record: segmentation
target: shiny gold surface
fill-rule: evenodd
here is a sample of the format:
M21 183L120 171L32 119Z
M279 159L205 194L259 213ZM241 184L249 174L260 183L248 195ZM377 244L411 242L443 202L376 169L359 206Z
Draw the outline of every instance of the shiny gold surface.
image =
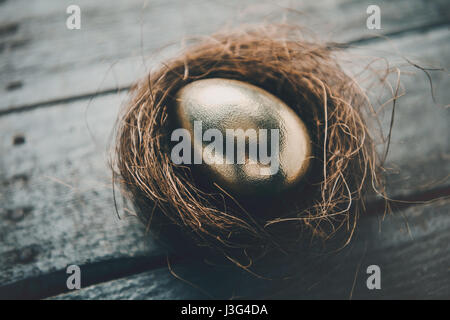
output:
M301 181L309 167L311 155L311 141L305 125L295 112L279 99L265 90L244 82L233 80L216 78L199 80L191 83L182 88L177 95L176 115L182 128L187 129L191 134L194 151L202 154L204 162L198 165L212 182L216 182L227 191L231 191L235 194L255 195L274 194L285 190ZM215 128L222 133L225 146L227 129L267 129L270 137L270 129L279 129L279 152L278 156L279 170L274 174L265 175L260 173L269 166L261 163L249 163L248 158L244 164L227 164L225 156L226 150L224 146L223 164L205 164L204 148L211 142L198 141L194 133L194 121L201 121L203 132L208 129ZM269 140L269 149L273 141Z

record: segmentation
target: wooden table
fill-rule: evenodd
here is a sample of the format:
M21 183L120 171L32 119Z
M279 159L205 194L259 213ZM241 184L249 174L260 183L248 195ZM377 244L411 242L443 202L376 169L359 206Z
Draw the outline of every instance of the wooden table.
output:
M351 0L303 1L247 1L206 0L180 1L154 0L40 1L4 0L0 4L0 298L109 299L265 298L314 299L326 298L357 299L426 298L450 298L450 184L450 113L444 106L450 102L450 80L448 70L450 63L450 2L446 0L425 1L417 0L379 1ZM319 265L306 260L300 265L295 279L281 283L256 279L244 271L224 266L211 266L181 253L168 253L147 234L127 203L119 203L130 210L121 211L119 220L114 209L111 176L107 165L108 145L119 108L126 100L130 85L165 58L177 52L184 36L207 35L222 27L255 22L278 22L282 20L307 26L326 41L342 44L346 52L386 57L393 65L402 64L402 84L406 91L397 106L390 153L387 160L389 197L416 202L400 205L390 215L383 217L383 207L361 217L356 236L348 247L338 253L327 255ZM66 287L66 267L73 264L79 265L82 273L82 289L71 291ZM66 29L66 6L77 3L81 9L81 30ZM367 290L367 265L381 266L382 290ZM366 28L367 8L372 3L381 8L381 31ZM412 62L430 68L448 68L444 71L430 71L436 102L432 99L427 74L404 61L402 54ZM381 123L387 129L390 112L388 107Z

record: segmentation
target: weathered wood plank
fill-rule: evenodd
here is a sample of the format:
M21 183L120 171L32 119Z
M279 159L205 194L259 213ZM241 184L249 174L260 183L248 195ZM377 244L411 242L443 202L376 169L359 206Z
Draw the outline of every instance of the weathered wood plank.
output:
M117 222L115 217L109 173L106 167L105 146L119 106L126 96L122 94L102 96L91 101L82 101L0 117L1 136L0 185L0 283L7 283L64 269L69 264L84 265L109 259L161 254L160 250L145 235L144 229L132 216ZM450 170L446 156L449 152L448 135L448 110L433 106L422 97L428 95L428 86L425 76L419 72L417 76L406 81L404 86L412 92L412 97L399 101L390 157L391 163L400 169L391 196L420 190L423 185L439 181L436 186L445 186L449 181L444 179ZM448 32L437 30L425 36L406 37L396 41L398 47L409 51L420 38L421 48L416 48L415 53L422 58L435 59L448 65L448 56L441 54L449 47ZM449 77L435 78L436 96L443 101L449 101ZM380 43L370 47L370 53L376 47L383 48L384 44ZM421 124L412 126L421 118Z
M88 107L88 101L74 103L44 110L37 110L24 114L14 114L0 119L2 131L0 142L0 222L0 283L8 282L66 268L68 264L83 264L109 258L128 257L146 254L150 251L152 255L158 253L153 242L145 237L144 229L133 216L122 213L122 220L118 219L115 211L111 183L111 174L107 168L106 143L119 106L124 95L110 95L95 101ZM14 145L14 138L18 135L23 137L24 143Z
M285 16L288 21L302 24L318 33L325 39L336 41L352 41L382 34L391 34L448 23L449 2L444 0L438 0L425 2L418 0L377 1L365 0L331 0L318 2L296 1L284 1L277 3L270 1L254 1L242 3L238 1L145 1L141 0L123 1L77 1L82 10L82 30L67 30L65 25L67 1L39 1L40 5L18 0L1 3L0 17L1 25L6 32L0 35L0 92L2 96L0 103L0 113L75 97L127 87L158 61L151 55L167 44L180 42L183 36L206 35L225 25L266 21L281 21L280 17ZM382 16L382 30L370 30L366 28L367 7L374 4L380 5ZM160 51L163 56L170 55L180 46L176 45Z
M76 263L82 265L104 260L157 254L161 252L145 237L143 228L132 217L116 222L109 180L102 151L122 96L109 95L95 99L93 105L86 110L87 100L20 114L10 114L0 118L1 137L0 188L0 284L64 269L67 264ZM1 21L12 25L11 32L2 38L5 44L0 67L3 92L1 104L6 108L26 105L59 98L68 98L127 85L141 74L140 26L136 22L137 2L121 2L122 10L117 10L118 2L108 8L101 2L87 3L87 20L79 34L64 29L65 6L55 2L28 5L17 14L13 14L17 1L6 1L0 13ZM429 95L425 75L420 75L405 84L414 93L404 98L399 106L390 157L392 166L399 167L398 184L391 183L396 194L418 191L418 187L435 182L439 185L446 185L445 174L449 172L448 117L448 112L434 107L422 97ZM200 12L197 8L202 2L187 4L180 11L178 1L167 4L153 2L145 15L144 52L149 52L172 40L178 41L182 34L200 33L207 34L235 15L240 9L225 2L207 5L208 10ZM349 2L329 1L330 7L319 13L315 3L304 9L317 19L335 14L339 20L327 20L347 31L337 35L332 40L346 41L372 34L365 27L365 2ZM434 2L430 7L421 2L399 1L404 10L386 10L383 2L383 26L385 33L442 20L447 2ZM448 65L448 31L440 29L425 36L425 40L416 36L397 43L407 53L415 52L422 60L428 58ZM448 78L437 78L435 83L440 101L448 103ZM256 20L267 12L267 5L260 8L252 19ZM176 21L167 31L153 27L167 25L171 20ZM87 129L85 117L98 143L94 143ZM111 64L119 60L112 72L106 74ZM377 44L367 48L382 48L387 49L385 45ZM411 128L420 118L425 122ZM12 16L20 22L15 28ZM405 188L405 179L412 187ZM346 13L338 16L339 10Z
M155 270L132 276L128 278L105 283L97 285L75 292L54 297L53 299L98 299L117 300L121 299L134 300L148 299L155 300L162 300L166 299L170 300L177 299L181 300L186 299L204 299L209 297L197 289L181 281L174 280L167 268ZM209 272L209 276L218 274ZM208 280L214 280L205 275Z
M361 221L354 242L339 252L316 258L311 257L292 264L289 269L295 272L293 278L285 281L265 280L258 279L233 267L213 267L198 263L185 266L170 265L174 272L192 285L183 282L171 275L168 268L146 272L138 275L84 288L80 290L57 296L52 299L180 299L215 298L225 299L238 298L277 298L300 299L417 299L448 298L450 294L450 251L448 245L450 238L450 202L447 200L427 205L410 207L399 215L387 216L382 222L379 216L373 216ZM381 290L369 290L366 285L368 275L366 271L369 265L379 265L381 272Z
M148 256L117 258L111 258L107 260L95 262L89 262L78 266L83 270L83 274L81 286L86 287L92 285L130 276L151 270L157 270L167 265L166 256ZM69 291L66 284L68 276L65 269L53 271L44 275L39 275L35 277L29 277L25 279L0 286L0 299L41 299L57 295ZM184 259L179 259L176 261L181 261Z
M388 169L388 193L394 196L400 196L440 187L449 184L450 180L450 142L448 138L450 134L450 112L447 106L450 102L450 95L447 91L450 85L450 76L448 72L450 65L450 58L447 53L450 49L450 31L444 26L433 31L392 39L383 43L375 43L366 45L359 48L353 48L345 52L355 56L351 63L356 62L361 56L382 57L388 61L390 67L399 66L402 73L400 93L405 92L397 101L391 142L385 167ZM384 135L386 138L390 125L392 108L389 104L379 115ZM406 59L424 68L433 69L441 69L444 71L428 71L428 74L410 64ZM372 124L372 134L378 142L377 127ZM379 91L375 90L371 97L373 102L382 96L375 96ZM381 100L393 97L389 93L386 97L388 90L384 90L384 94ZM395 76L390 79L395 91ZM381 144L378 149L381 156L384 151ZM354 70L354 66L345 65L349 69ZM429 75L432 82L432 88L427 76ZM434 92L435 103L433 100L431 88Z

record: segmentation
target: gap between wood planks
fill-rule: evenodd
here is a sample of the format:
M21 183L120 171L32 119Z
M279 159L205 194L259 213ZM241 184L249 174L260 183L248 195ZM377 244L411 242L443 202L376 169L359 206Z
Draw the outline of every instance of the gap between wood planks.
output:
M126 277L167 266L167 256L156 256L152 257L146 256L142 257L124 258L119 258L80 265L79 266L83 273L81 286L85 287ZM68 292L69 290L66 285L68 275L64 269L46 274L21 280L1 286L0 289L0 299L42 299ZM188 258L174 257L170 260L180 264Z
M64 98L60 98L28 104L20 105L13 108L2 110L0 110L0 117L14 113L18 113L45 107L50 107L58 104L74 102L75 101L93 99L97 97L112 94L116 94L121 92L130 90L133 85L130 85L119 88L112 88L89 93L82 94ZM348 48L357 45L371 43L392 37L400 36L413 33L418 33L418 34L430 31L450 24L450 21L443 20L420 26L402 29L386 33L381 36L363 37L344 43L329 43L327 46L337 48Z
M83 265L83 283L84 287L125 277L160 268L165 267L167 263L167 256L157 256L155 257L143 257L112 259ZM42 299L69 291L64 284L67 277L64 269L43 275L14 282L0 287L0 298ZM450 186L445 186L407 195L387 202L394 212L406 209L411 206L422 204L441 198L450 197ZM24 112L43 107L49 107L57 104L90 99L129 90L130 86L117 89L109 89L97 92L25 105L12 109L0 111L0 116L18 112ZM409 33L421 33L450 24L446 21L442 21L423 26L387 33L384 37L398 36ZM383 214L386 203L383 199L370 202L367 206L367 212L371 214ZM383 39L379 37L372 37L370 38L362 38L342 44L331 44L344 48L363 43L372 42ZM176 257L172 261L183 264L188 263L193 259Z
M158 255L160 256L144 256L129 258L120 258L84 264L79 266L83 271L82 284L83 288L98 284L107 282L167 267L169 261L180 267L186 266L197 261L198 257ZM66 285L67 275L66 270L60 270L46 274L21 280L4 285L0 287L0 299L43 299L70 292ZM404 210L411 206L425 204L434 200L446 198L450 195L450 187L442 187L416 194L399 198L395 201L389 202L393 212ZM382 215L384 214L385 201L381 200L377 200L367 205L367 213Z

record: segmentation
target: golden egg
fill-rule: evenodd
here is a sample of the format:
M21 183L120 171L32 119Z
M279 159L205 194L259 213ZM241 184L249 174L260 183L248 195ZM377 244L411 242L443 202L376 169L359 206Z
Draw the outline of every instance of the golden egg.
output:
M281 100L265 90L245 82L229 79L214 78L195 81L185 86L177 93L175 113L180 128L173 131L171 139L175 144L171 155L175 164L185 163L197 167L207 179L235 195L263 195L279 193L299 183L308 171L311 157L311 140L305 125L298 115ZM187 151L188 141L191 149ZM184 145L184 151L180 152Z

